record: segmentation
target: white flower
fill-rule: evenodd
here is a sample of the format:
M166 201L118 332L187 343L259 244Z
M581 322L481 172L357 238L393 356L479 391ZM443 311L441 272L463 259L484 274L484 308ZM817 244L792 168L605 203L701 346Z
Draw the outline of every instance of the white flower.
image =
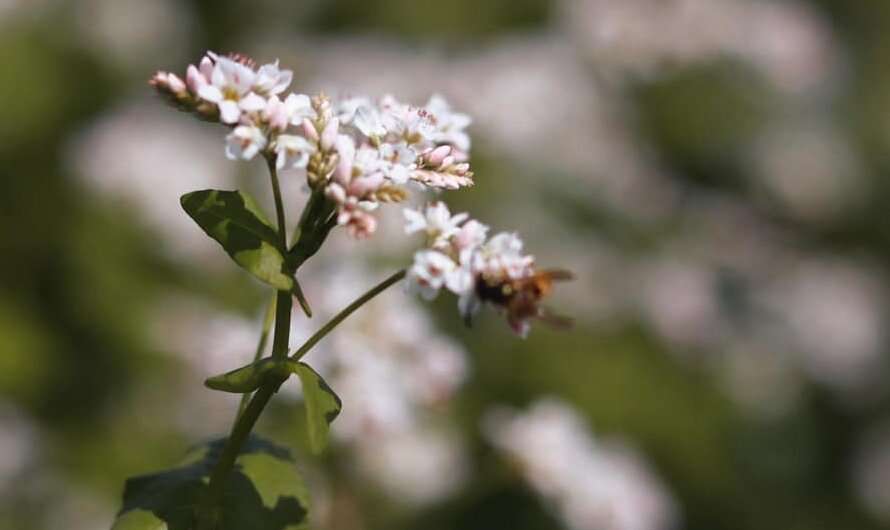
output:
M498 233L478 248L478 252L473 253L471 267L477 273L482 274L489 278L508 279L517 279L525 277L530 274L535 260L532 256L522 254L523 243L515 233Z
M455 235L453 242L456 249L463 254L464 252L474 250L485 242L490 227L474 219L470 219L461 226L459 231Z
M459 266L446 276L446 287L453 293L461 297L474 294L475 280L473 274L468 268Z
M467 114L452 112L451 107L441 95L434 94L430 99L425 108L430 114L430 119L433 129L429 137L438 144L449 144L464 152L468 151L470 147L470 138L464 130L473 121Z
M427 236L431 247L440 247L448 245L448 239L459 232L459 227L469 216L465 213L460 213L452 216L445 202L438 201L427 205L423 212L407 208L403 212L406 221L405 234L409 235L418 232L424 232Z
M274 63L266 64L261 66L258 71L253 86L253 90L258 93L268 95L281 93L288 87L292 80L293 72L287 69L279 69L279 63L277 59Z
M263 110L263 116L272 128L280 132L285 131L289 125L302 125L307 118L314 118L316 114L315 110L311 108L311 103L309 97L305 95L292 93L282 102L277 95L270 96Z
M385 128L389 131L393 132L409 144L418 144L424 148L432 147L431 135L436 131L429 119L428 111L401 103L390 96L386 96L380 102L381 114L381 119Z
M485 245L485 250L493 255L508 256L520 256L523 247L523 243L516 233L501 232L492 237Z
M403 142L397 143L383 143L379 148L380 157L387 162L386 173L387 177L396 184L404 184L410 179L411 173L416 167L415 162L417 158L417 153L409 146Z
M387 132L380 114L376 108L369 106L360 106L355 111L353 123L364 135L370 138L375 138L384 136Z
M409 291L418 292L423 299L428 300L435 298L439 291L458 270L458 266L450 257L436 250L421 250L414 255L414 262L408 270L406 279Z
M276 140L274 149L276 154L276 166L279 170L306 167L310 155L315 152L315 148L303 136L287 135L279 135Z
M265 108L263 110L263 116L271 128L279 132L283 132L290 123L290 117L284 104L277 95L273 95L267 100Z
M232 160L250 160L266 147L267 141L266 137L260 129L254 126L241 125L234 128L226 137L226 156Z
M234 60L224 57L216 56L209 79L209 83L202 83L199 77L192 75L194 81L198 90L198 96L207 101L217 104L222 122L231 124L238 122L242 112L254 112L262 110L266 105L265 100L251 90L256 79L256 73L248 67Z
M355 117L357 110L362 107L374 107L374 104L369 97L360 96L337 100L334 104L332 112L343 124L351 124Z
M311 119L316 117L317 113L312 107L309 95L290 93L284 101L284 105L287 111L290 123L294 125L298 125L302 123L304 119Z
M382 178L382 172L387 168L387 164L381 158L379 150L373 147L367 145L363 145L356 150L353 164L354 168L358 169L361 175L367 175L375 173L380 173Z

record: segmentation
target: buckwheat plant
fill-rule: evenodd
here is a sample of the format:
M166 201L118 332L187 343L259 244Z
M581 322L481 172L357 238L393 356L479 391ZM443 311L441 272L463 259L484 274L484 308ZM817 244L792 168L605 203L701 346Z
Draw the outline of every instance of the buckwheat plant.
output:
M410 106L388 96L375 101L367 97L335 98L286 92L294 74L275 63L260 65L242 54L224 56L209 52L195 65L188 65L184 78L161 70L150 81L160 95L177 108L204 120L226 125L225 155L233 161L265 160L275 209L275 223L245 191L201 190L188 193L181 198L182 209L242 268L275 290L253 363L207 379L205 384L212 389L244 395L229 436L191 450L179 465L167 471L131 478L125 486L123 505L113 530L159 529L185 530L305 528L310 504L307 489L285 451L250 434L270 399L293 374L302 384L310 446L317 453L326 446L329 426L341 411L341 401L319 374L300 360L343 320L381 292L405 278L407 289L431 300L442 288L456 295L460 312L467 323L482 305L491 305L506 315L510 329L525 337L532 319L539 318L562 324L564 319L547 315L539 304L556 280L569 278L565 271L536 271L533 256L523 253L521 240L513 233L500 233L488 238L488 227L464 213L452 215L444 202L431 202L417 210L405 209L406 234L422 233L426 240L407 268L398 271L355 299L293 352L287 351L294 297L308 318L313 313L296 277L301 266L320 250L331 230L341 226L355 239L369 238L378 227L374 212L383 204L404 202L412 191L456 190L473 185L473 174L467 161L470 140L465 130L471 121L467 115L454 112L442 98L434 95L424 107ZM288 169L301 169L310 194L299 220L292 226L287 223L277 172ZM272 342L271 355L261 357L270 334Z

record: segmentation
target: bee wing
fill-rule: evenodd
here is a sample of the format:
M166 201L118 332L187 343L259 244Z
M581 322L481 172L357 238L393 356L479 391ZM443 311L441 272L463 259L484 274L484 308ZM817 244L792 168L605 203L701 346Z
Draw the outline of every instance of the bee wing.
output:
M567 281L575 279L575 274L570 271L563 269L547 269L542 272L547 275L551 280L556 281Z
M466 327L471 327L473 317L479 310L482 304L478 297L470 295L471 296L462 296L459 300L458 305L460 314Z
M574 323L574 319L570 317L553 313L553 312L546 308L542 308L538 315L537 319L547 325L560 329L567 329L572 327Z

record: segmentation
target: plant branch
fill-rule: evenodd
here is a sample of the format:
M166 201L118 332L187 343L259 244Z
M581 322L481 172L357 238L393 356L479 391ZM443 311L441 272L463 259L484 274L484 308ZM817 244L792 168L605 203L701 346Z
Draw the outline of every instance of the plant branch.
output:
M261 358L266 346L271 329L274 322L277 295L271 299L266 311L259 341L254 355L253 362L257 361ZM239 405L237 417L241 416L252 394L248 392L243 394Z
M297 361L310 351L312 347L316 344L328 334L350 315L363 305L391 286L404 278L406 274L406 270L402 269L384 280L361 296L341 311L307 340L294 354L288 358L292 361Z
M211 475L197 512L196 530L215 530L219 516L219 503L223 496L229 475L254 426L268 402L286 378L280 378L277 382L268 384L259 388L235 423L227 440L219 455Z
M252 397L242 412L237 417L230 434L216 462L197 513L197 530L214 530L219 516L219 503L223 496L228 478L236 460L261 414L271 398L288 376L281 376L261 386ZM390 276L358 298L341 311L307 340L293 355L288 358L289 363L297 361L352 313L382 292L405 277L407 271L403 269ZM282 295L286 295L289 302L290 294L279 290L276 302L276 313L280 311ZM276 318L276 333L281 322Z
M279 251L281 251L282 255L286 255L287 251L287 239L285 213L281 194L275 158L270 155L267 160L275 205L278 228L278 239Z

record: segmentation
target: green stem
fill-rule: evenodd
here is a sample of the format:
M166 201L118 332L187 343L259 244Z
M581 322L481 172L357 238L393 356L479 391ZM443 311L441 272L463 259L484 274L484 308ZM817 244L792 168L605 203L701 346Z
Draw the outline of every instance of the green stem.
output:
M276 316L272 354L272 358L284 358L287 354L292 306L292 296L290 291L278 291L276 305ZM278 177L275 158L270 155L267 160L275 205L278 228L278 240L279 250L283 255L287 255L287 239L285 214Z
M257 361L261 358L266 346L268 339L274 320L277 296L271 299L266 311L259 341L254 356L253 362ZM239 405L238 412L236 417L241 416L252 394L248 392L243 394Z
M276 302L276 317L273 342L272 351L272 357L281 359L287 356L288 345L292 310L292 294L287 291L278 291Z
M282 255L286 255L287 251L287 241L285 213L280 188L275 159L271 156L267 158L267 163L269 170L276 212L278 227L278 237L279 251L281 251Z
M235 423L227 440L218 457L199 507L196 524L197 530L212 530L216 528L219 517L219 504L225 491L228 477L253 428L265 407L284 379L283 378L272 384L268 384L259 388Z
M261 386L252 397L242 413L238 416L229 436L215 464L197 514L197 530L214 530L219 516L219 503L225 491L226 482L235 462L264 408L286 378L282 377ZM382 292L405 277L407 271L403 269L390 276L358 298L341 311L307 340L288 360L297 361L307 353L316 344L356 310ZM280 323L276 319L276 330ZM279 292L277 303L281 301Z
M308 228L311 233L311 227L312 223L309 223L309 219L314 219L317 210L318 204L324 197L323 192L321 189L312 191L302 213L301 218L293 234L293 244L291 251L300 244L301 239Z
M402 269L389 277L368 291L341 311L307 340L294 354L288 358L292 361L297 361L310 351L312 347L316 344L334 329L338 325L356 310L392 285L403 279L406 274L406 270Z
M268 402L287 377L282 377L276 381L272 381L260 387L245 406L243 400L228 438L215 464L197 512L196 519L198 530L214 530L218 519L219 507L231 470L257 420ZM277 291L275 301L275 324L272 356L283 360L287 355L292 304L292 297L290 291ZM282 255L287 255L286 219L274 157L268 155L267 160L275 205L278 228L278 248ZM262 336L258 354L265 345Z

